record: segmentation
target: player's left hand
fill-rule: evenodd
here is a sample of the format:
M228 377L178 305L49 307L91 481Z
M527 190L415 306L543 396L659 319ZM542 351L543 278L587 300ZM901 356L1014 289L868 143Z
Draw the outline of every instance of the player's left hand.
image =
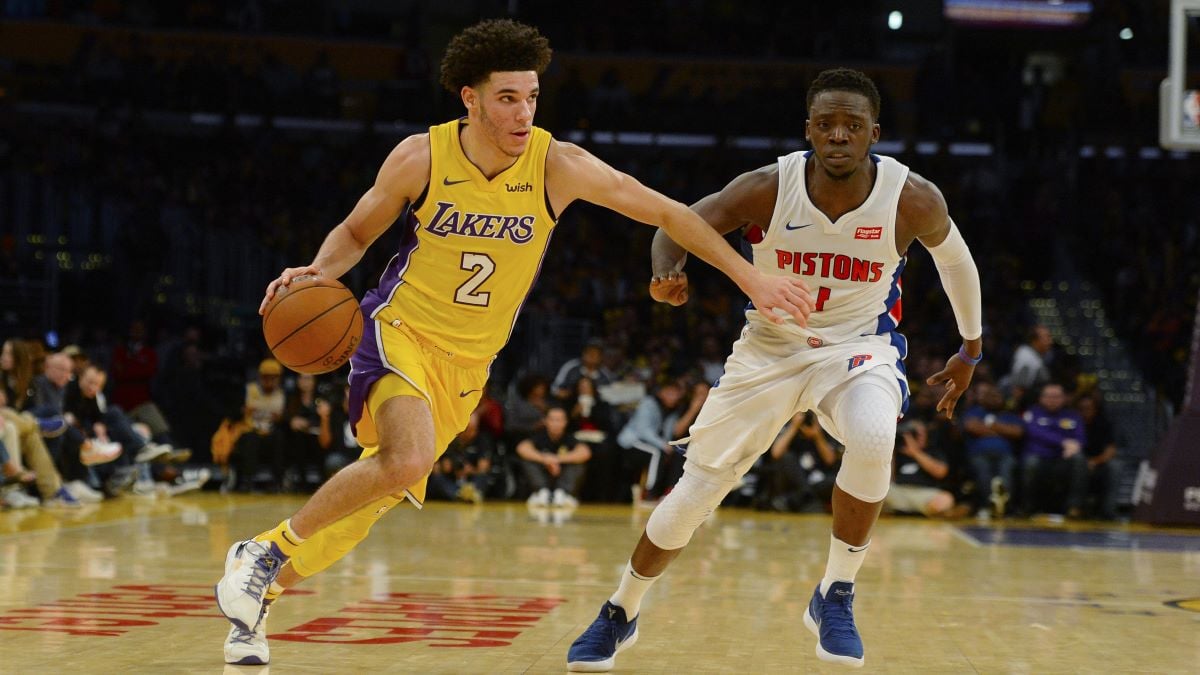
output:
M782 324L785 319L775 312L776 308L791 316L800 327L807 327L807 320L814 307L814 301L807 285L802 279L768 275L756 270L755 274L742 290L746 293L754 306L764 318L777 325Z
M686 273L681 271L677 272L671 271L665 275L652 277L650 284L650 295L656 301L665 303L675 306L680 306L686 303L689 297L689 287Z
M951 419L956 404L958 400L968 388L974 373L974 366L961 360L956 353L948 360L945 368L927 379L927 384L932 386L941 384L946 387L945 393L937 405L936 412L944 411L947 419Z

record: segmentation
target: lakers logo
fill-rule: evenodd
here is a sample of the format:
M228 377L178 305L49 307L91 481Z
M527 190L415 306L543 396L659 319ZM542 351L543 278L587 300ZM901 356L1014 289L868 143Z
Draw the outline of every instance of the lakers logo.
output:
M1200 613L1200 597L1189 598L1164 602L1164 605L1192 612Z
M535 216L531 215L518 216L468 212L457 209L454 203L437 201L437 210L425 228L429 233L443 238L451 235L491 239L508 239L517 244L524 244L533 239Z

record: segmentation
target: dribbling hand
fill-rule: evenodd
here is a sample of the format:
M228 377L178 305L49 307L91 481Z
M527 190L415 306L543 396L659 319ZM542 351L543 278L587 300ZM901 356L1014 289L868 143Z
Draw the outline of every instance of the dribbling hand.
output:
M258 313L263 316L267 305L274 297L276 293L281 286L287 286L296 278L302 276L319 276L322 272L317 268L310 265L305 267L286 268L279 277L271 281L265 292L265 296L260 305Z
M936 412L945 411L946 419L951 419L957 401L968 388L974 373L974 366L962 360L956 354L947 361L946 367L937 373L927 378L927 384L932 386L942 384L946 387L945 393L937 405Z
M650 293L653 300L676 306L680 306L686 303L689 297L689 287L686 273L681 271L677 272L673 271L665 275L653 277L650 283Z
M775 310L780 310L791 316L800 327L807 327L807 320L814 308L814 302L809 288L803 280L779 276L770 276L756 270L756 274L743 290L749 297L755 308L767 319L777 325L784 323L784 318L778 315Z

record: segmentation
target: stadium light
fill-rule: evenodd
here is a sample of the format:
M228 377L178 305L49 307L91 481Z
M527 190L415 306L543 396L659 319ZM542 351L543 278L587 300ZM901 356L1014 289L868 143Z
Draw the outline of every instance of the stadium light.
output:
M903 15L901 11L893 10L888 16L888 27L892 30L899 30L903 24Z

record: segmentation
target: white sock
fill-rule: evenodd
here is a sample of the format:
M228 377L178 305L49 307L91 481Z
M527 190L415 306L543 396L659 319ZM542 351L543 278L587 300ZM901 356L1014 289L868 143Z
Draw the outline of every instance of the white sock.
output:
M631 620L638 616L642 599L651 586L659 577L645 577L638 574L634 571L630 561L625 569L618 589L610 599L612 603L625 609L627 619Z
M836 538L831 533L831 542L825 574L820 584L820 594L824 597L832 583L840 581L853 583L856 575L863 562L870 542L860 546L853 546Z

